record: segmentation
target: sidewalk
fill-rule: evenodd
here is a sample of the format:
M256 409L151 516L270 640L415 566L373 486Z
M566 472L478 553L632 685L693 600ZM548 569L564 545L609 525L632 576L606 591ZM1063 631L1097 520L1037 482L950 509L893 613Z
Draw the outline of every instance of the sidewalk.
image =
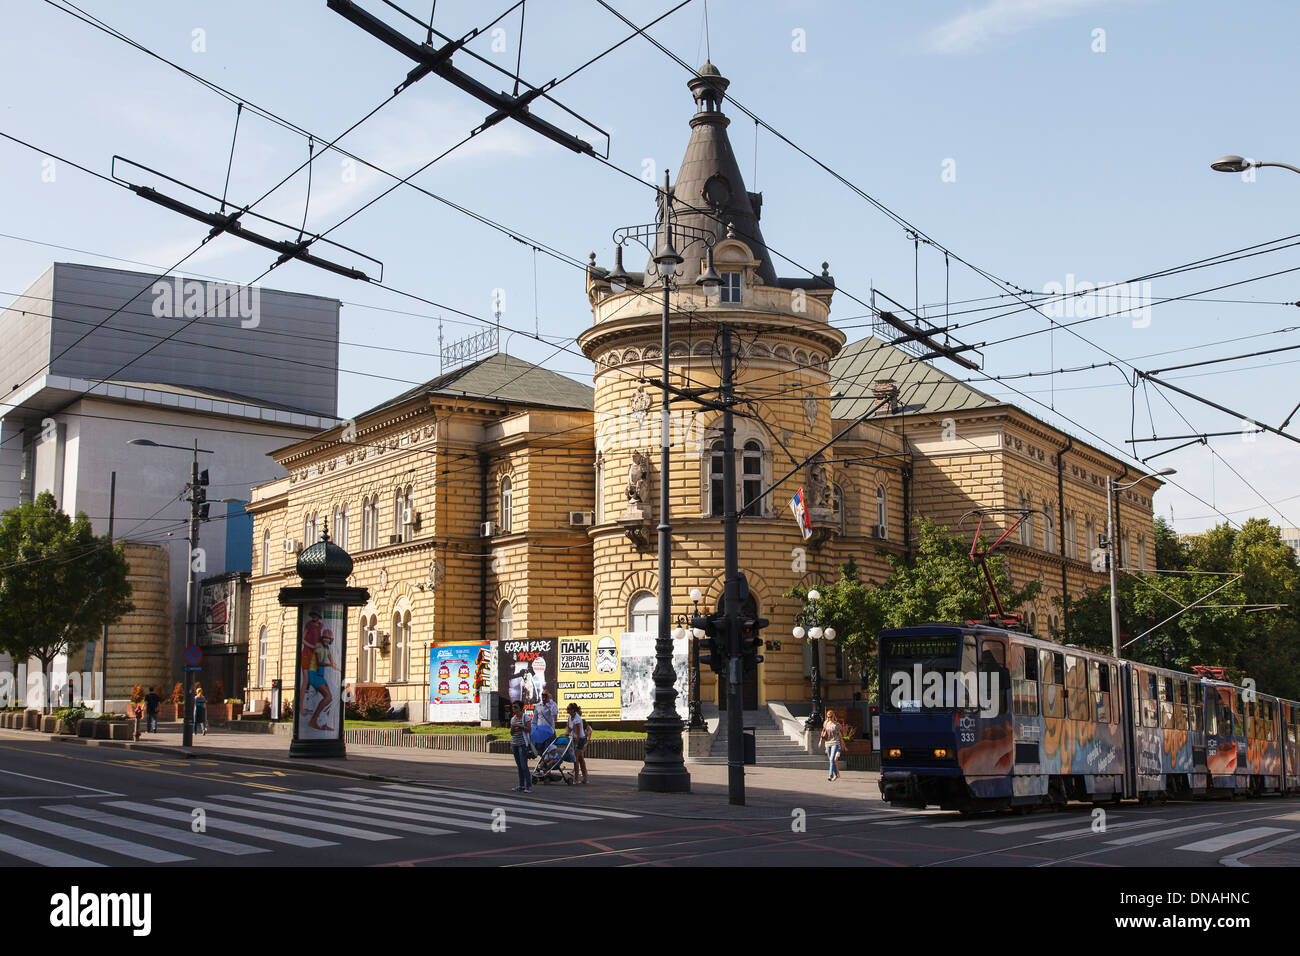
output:
M796 807L811 814L867 812L884 808L878 786L878 772L844 772L834 784L819 770L785 769L750 766L745 768L746 807L731 807L727 801L728 766L686 763L692 781L690 794L652 794L636 790L641 760L589 760L590 785L541 784L534 792L548 800L654 815L694 819L789 819ZM219 759L301 773L307 771L381 781L505 793L518 781L512 755L487 754L348 745L346 759L291 759L288 755L289 737L232 733L213 728L206 736L195 736L193 748L183 748L180 727L165 727L155 734L143 734L139 742L108 741L0 729L0 739L53 741L71 746L102 746L186 758Z

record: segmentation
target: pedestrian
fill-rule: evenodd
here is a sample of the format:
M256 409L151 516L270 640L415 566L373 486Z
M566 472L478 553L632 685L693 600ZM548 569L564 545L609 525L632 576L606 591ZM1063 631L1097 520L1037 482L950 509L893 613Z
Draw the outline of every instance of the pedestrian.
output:
M581 775L581 783L585 784L589 783L588 770L584 753L589 735L589 726L581 714L581 708L575 703L570 702L567 709L568 717L568 733L573 745L573 749L575 765L575 780Z
M537 747L541 753L555 736L555 724L558 717L558 705L552 701L548 692L542 692L541 701L533 708L531 739Z
M829 775L827 780L832 781L838 778L839 774L837 763L842 750L842 726L837 719L834 711L827 709L820 739L825 745L828 758Z
M146 731L152 733L156 733L159 709L161 698L156 692L154 687L150 686L144 700L146 711Z
M207 731L206 712L206 699L201 684L196 684L194 691L194 730L200 733L205 736Z
M512 712L510 721L511 749L515 760L519 778L519 784L511 789L516 792L532 793L531 777L528 765L528 742L530 734L530 723L521 702L516 701L512 703Z

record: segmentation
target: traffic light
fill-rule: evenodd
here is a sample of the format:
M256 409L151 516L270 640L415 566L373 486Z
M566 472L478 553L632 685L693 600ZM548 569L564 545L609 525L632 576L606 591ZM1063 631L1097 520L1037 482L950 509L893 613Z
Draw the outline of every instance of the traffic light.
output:
M726 670L727 650L726 617L722 612L708 615L697 615L692 620L692 627L705 631L705 637L700 640L700 662L706 664L717 673L722 673Z
M769 620L761 617L747 618L741 619L741 653L747 667L751 667L765 660L759 651L763 649L762 629L769 625Z

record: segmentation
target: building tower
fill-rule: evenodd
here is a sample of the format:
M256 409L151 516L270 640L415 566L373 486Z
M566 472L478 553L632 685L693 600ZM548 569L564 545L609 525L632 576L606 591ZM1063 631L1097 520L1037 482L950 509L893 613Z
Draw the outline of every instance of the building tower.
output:
M788 634L797 603L783 596L790 587L807 582L796 550L834 538L837 510L833 464L814 461L769 492L770 486L832 438L828 364L844 344L845 335L827 324L835 284L824 263L820 276L779 278L759 228L762 194L748 193L727 134L729 120L721 110L729 82L708 61L688 83L696 105L689 142L670 193L674 224L708 231L722 288L708 297L695 282L706 260L704 242L686 248L670 300L669 381L680 388L707 389L719 386L719 328L724 321L733 327L737 396L752 400L735 419L741 562L758 612L772 621L772 635ZM595 322L577 341L594 364L597 513L592 530L595 626L600 633L655 630L657 621L655 529L659 496L659 378L661 374L662 289L652 263L622 280L621 248L614 269L589 268L586 287ZM713 611L723 596L721 413L684 401L676 403L671 426L672 614L691 612L690 589L703 591L702 610ZM746 708L772 700L801 699L807 694L801 651L787 640L784 651L768 652L757 673L747 676ZM818 527L811 542L803 541L787 503L802 486ZM702 698L714 698L713 674L702 681Z

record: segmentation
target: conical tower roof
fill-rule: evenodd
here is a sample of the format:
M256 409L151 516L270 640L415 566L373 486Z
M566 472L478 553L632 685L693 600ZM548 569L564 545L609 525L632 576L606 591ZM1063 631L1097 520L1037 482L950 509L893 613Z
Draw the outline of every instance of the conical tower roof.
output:
M727 236L729 227L735 238L745 243L760 262L757 272L762 284L776 285L776 274L760 230L761 195L748 193L727 133L730 120L720 111L729 83L711 62L706 62L687 84L698 107L690 122L692 132L673 186L673 211L677 223L710 231L718 242ZM684 260L681 270L684 282L692 282L700 273L705 249L697 242L682 253Z

